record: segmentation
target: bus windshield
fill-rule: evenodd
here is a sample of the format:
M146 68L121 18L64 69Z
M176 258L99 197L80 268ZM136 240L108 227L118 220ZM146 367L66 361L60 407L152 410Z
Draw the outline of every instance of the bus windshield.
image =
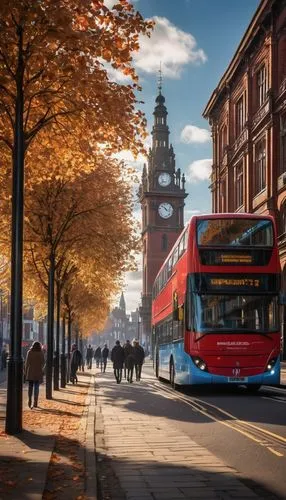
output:
M226 218L221 219L199 219L197 222L197 242L199 246L224 246L237 247L241 246L252 247L273 247L273 225L271 220L265 219Z
M278 331L278 296L244 295L233 296L229 295L203 295L195 293L194 298L195 332L213 331L220 332L226 331L226 332L265 333Z

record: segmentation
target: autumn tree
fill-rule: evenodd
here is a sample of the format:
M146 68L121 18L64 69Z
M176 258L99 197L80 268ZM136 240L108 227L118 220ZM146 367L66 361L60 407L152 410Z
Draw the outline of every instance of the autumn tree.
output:
M102 163L98 162L93 171L70 180L59 177L36 182L27 190L25 216L26 224L25 236L27 271L26 275L29 291L33 290L31 283L34 279L35 271L44 288L48 290L49 295L48 306L48 330L47 397L51 397L53 329L54 307L54 278L56 274L57 291L59 295L68 281L69 288L74 275L77 282L83 282L87 294L106 296L106 305L110 300L111 294L117 291L117 283L126 268L126 262L132 262L132 252L138 244L132 216L132 193L128 170L116 160L109 160L108 165L102 158ZM59 307L61 297L57 296L57 307Z
M144 119L141 113L135 109L136 76L132 67L132 52L139 49L138 41L139 33L148 34L151 27L133 8L127 0L120 0L111 11L105 7L102 0L41 0L34 2L27 0L2 0L0 6L0 147L9 150L13 165L11 274L11 352L8 388L6 431L12 433L21 431L22 404L20 395L21 387L13 392L12 385L21 380L22 281L24 175L25 154L28 148L45 127L54 135L59 134L64 130L73 131L77 122L82 130L92 127L94 131L95 141L107 143L110 150L127 147L137 149L141 146L140 135L144 126ZM109 81L102 59L132 77L135 84L123 86Z

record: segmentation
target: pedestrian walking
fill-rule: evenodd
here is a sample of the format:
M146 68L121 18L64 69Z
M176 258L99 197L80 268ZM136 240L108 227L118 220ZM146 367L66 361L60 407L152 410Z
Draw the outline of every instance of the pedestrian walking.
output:
M101 372L104 372L105 374L106 369L108 356L109 354L109 350L107 346L107 344L105 344L101 352Z
M89 345L86 352L86 357L87 369L91 369L92 367L93 351L93 350L90 344Z
M74 343L72 346L71 354L70 367L70 381L74 384L78 382L77 373L78 369L82 366L83 362L83 358L81 353L76 344Z
M131 347L132 350L131 350L125 359L125 364L127 371L127 382L132 383L133 381L133 375L135 363L134 351L132 345Z
M127 370L126 361L129 355L133 350L132 346L129 339L127 339L126 342L123 347L124 351L124 378L126 379Z
M27 353L24 368L24 379L29 383L28 390L28 404L29 408L37 408L38 404L39 392L39 386L43 381L43 374L45 363L45 359L41 344L37 341L35 341ZM32 405L32 398L34 395L34 400Z
M101 350L100 346L98 346L95 351L94 354L94 358L96 362L96 367L99 368L99 366L101 358Z
M121 347L120 342L121 341L117 340L114 347L113 348L111 354L111 360L113 363L114 375L116 380L118 384L121 382L122 376L122 372L124 360L124 350L122 346Z
M138 340L134 340L133 343L133 350L135 361L135 365L136 381L140 381L143 362L144 362L145 354L143 347L140 345Z

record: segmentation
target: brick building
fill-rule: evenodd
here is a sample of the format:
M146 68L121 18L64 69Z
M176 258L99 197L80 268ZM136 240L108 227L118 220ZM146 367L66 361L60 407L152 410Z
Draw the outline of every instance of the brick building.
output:
M211 176L212 212L256 212L262 214L271 214L275 217L278 227L283 287L286 292L286 0L262 0L259 5L228 67L211 96L203 113L211 125L213 142L213 163ZM286 310L283 322L286 328Z

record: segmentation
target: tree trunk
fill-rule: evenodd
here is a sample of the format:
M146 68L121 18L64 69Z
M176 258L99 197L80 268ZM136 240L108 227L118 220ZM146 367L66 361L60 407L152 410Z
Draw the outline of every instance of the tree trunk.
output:
M55 263L55 259L53 254L51 254L50 259L50 264L48 284L48 312L47 335L47 349L46 372L46 399L52 399L52 386L53 364L53 357L54 335L54 285Z
M61 362L61 388L64 388L66 385L66 362L65 343L66 342L65 335L65 313L63 313L62 324L62 343Z
M71 328L72 324L70 312L68 314L68 338L67 347L68 351L67 356L67 382L69 382L70 378L70 360L71 354L70 356L71 350Z
M60 320L61 298L61 288L59 283L57 281L56 291L57 307L56 328L56 340L55 347L54 368L54 390L59 390L59 373L60 351Z
M14 132L12 194L12 230L11 253L11 281L10 352L8 363L7 399L6 414L6 432L9 434L15 434L22 431L22 408L23 364L21 348L22 344L22 312L23 290L23 224L24 202L24 159L25 153L23 119L24 101L23 86L24 70L23 47L23 28L19 24L17 28L18 44L18 57L16 73L15 127Z

